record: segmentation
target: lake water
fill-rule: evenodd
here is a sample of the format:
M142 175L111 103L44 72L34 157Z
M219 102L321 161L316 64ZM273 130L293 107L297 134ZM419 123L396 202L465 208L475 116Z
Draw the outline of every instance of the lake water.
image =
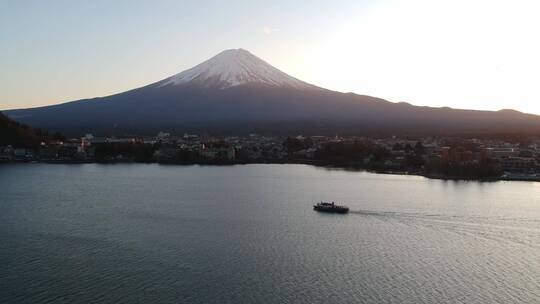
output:
M413 176L383 175L296 165L169 166L150 164L80 165L10 164L0 166L0 303L540 303L540 183L522 182L461 182L434 180ZM352 211L346 215L322 214L312 211L312 204L320 199L348 204Z

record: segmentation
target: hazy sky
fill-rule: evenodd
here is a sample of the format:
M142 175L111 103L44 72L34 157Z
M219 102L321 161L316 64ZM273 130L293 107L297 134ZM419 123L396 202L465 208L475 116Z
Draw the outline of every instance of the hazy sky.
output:
M293 76L328 89L372 95L394 101L405 101L418 105L497 110L508 107L540 115L540 1L454 0L313 1L96 1L36 1L0 0L0 109L31 107L117 93L163 79L195 65L225 49L244 48Z

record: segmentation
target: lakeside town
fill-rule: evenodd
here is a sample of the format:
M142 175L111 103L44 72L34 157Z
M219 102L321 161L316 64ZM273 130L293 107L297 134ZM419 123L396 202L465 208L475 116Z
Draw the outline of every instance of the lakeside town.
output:
M442 137L408 138L391 137L383 138L329 136L314 136L272 137L255 134L243 137L233 136L220 138L207 135L187 134L176 136L166 132L160 132L155 136L137 136L97 137L89 133L82 137L66 139L61 135L33 147L0 146L0 162L92 163L149 162L172 164L212 164L217 165L259 163L297 163L360 169L378 172L422 175L434 178L498 180L525 180L540 181L540 139L515 140Z

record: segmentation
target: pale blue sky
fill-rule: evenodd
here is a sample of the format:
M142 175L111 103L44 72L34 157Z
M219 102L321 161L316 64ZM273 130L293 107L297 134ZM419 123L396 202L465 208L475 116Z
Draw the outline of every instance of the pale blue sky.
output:
M450 1L425 0L339 1L55 1L0 1L0 109L31 107L117 93L163 79L201 62L226 48L244 48L293 76L329 89L373 95L395 101L405 101L421 105L484 109L512 108L540 114L540 93L537 87L540 70L538 33L540 29L539 8L535 1L460 0Z

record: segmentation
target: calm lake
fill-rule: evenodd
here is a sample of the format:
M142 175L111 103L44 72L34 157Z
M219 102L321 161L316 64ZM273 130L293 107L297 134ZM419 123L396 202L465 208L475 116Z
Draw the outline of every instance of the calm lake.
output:
M172 166L150 164L82 165L0 164L0 303L540 303L540 182L462 182L434 180L413 176L388 175L328 169L304 165ZM322 214L312 211L312 205L319 200L334 201L348 205L352 210L348 215Z

